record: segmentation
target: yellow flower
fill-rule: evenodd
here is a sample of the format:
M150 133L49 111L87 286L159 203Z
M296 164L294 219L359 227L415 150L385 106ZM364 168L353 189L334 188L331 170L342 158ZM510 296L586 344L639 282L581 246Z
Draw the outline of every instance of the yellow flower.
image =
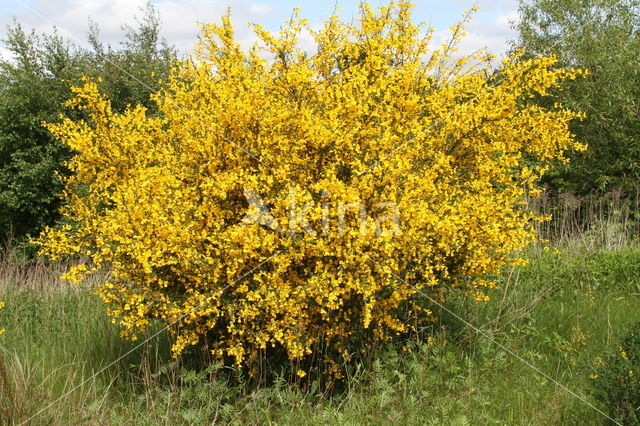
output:
M4 308L5 307L5 303L1 301L0 302L0 309ZM6 332L7 331L3 328L0 328L0 334L2 334Z
M538 193L536 184L549 162L563 159L566 151L583 147L573 139L569 125L578 115L558 105L544 109L524 100L557 89L562 81L582 75L580 71L561 68L554 57L527 58L519 51L508 57L497 71L486 52L458 58L455 52L471 14L454 27L453 43L435 47L411 19L411 2L401 0L375 10L363 3L360 20L342 23L334 15L313 36L318 49L310 54L297 41L309 24L296 13L277 35L255 26L258 43L253 51L243 50L234 33L228 13L219 24L203 25L194 56L175 65L165 90L152 95L161 114L150 114L140 105L115 113L97 81L86 77L66 106L81 110L45 127L75 153L68 166L72 173L65 180L63 216L72 224L46 230L39 239L43 255L87 257L89 263L72 268L64 277L78 283L99 268L110 267L112 279L96 291L126 338L134 339L155 321L173 325L175 355L208 337L213 356L247 367L268 347L279 347L292 361L311 356L315 347L331 347L324 364L337 378L353 350L350 345L356 335L370 336L366 343L379 344L398 334L409 333L434 320L434 314L423 306L424 295L443 301L449 285L482 303L497 286L486 277L524 261L512 255L536 238L536 223L546 219L523 209L523 197Z

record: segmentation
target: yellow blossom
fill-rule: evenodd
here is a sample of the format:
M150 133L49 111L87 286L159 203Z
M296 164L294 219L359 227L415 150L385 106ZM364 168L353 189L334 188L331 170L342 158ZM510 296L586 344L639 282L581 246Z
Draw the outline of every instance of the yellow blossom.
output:
M3 301L0 301L0 309L4 308L5 304ZM2 334L6 332L7 331L3 328L0 328L0 334Z
M510 55L496 71L486 51L459 58L455 51L470 15L454 28L453 42L432 46L430 33L411 21L411 2L398 1L375 10L362 3L358 22L342 22L334 15L317 31L296 14L277 35L255 26L258 44L244 51L234 34L229 14L218 24L204 24L193 57L177 64L164 90L152 95L161 114L151 115L139 105L117 114L100 89L100 82L86 78L67 105L80 111L46 127L76 154L69 162L62 213L70 223L42 233L42 252L52 257L81 256L91 261L71 269L65 278L77 282L101 267L111 268L111 280L96 290L125 337L134 339L155 320L172 326L174 355L208 337L212 355L244 365L266 348L279 347L293 360L309 360L315 347L327 347L326 370L338 377L355 335L376 344L400 333L407 333L434 319L429 299L442 300L450 287L483 302L497 286L486 278L505 266L524 263L513 254L535 238L535 222L545 219L522 208L525 195L537 194L536 183L550 161L563 160L566 150L585 148L574 140L568 124L579 115L559 105L542 108L526 101L581 75L580 71L559 68L554 57L525 58L520 51ZM311 33L318 48L311 54L298 43L304 30Z

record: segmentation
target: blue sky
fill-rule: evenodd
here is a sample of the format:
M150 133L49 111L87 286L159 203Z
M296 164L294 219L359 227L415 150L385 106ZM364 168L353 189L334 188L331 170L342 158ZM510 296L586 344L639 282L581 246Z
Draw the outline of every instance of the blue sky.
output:
M293 7L300 7L302 16L308 19L314 25L320 25L333 11L336 0L303 2L292 0L152 0L159 10L163 24L163 36L186 53L193 46L197 35L197 22L217 21L227 6L231 6L239 38L242 44L249 45L255 39L246 24L250 21L262 24L269 30L277 30L290 15ZM6 26L14 16L24 27L41 31L50 31L54 25L67 37L79 42L85 41L89 17L100 25L102 37L106 42L117 44L122 34L120 28L122 24L133 22L133 18L145 0L0 0L0 37L4 38ZM471 51L487 45L494 53L501 54L508 48L507 39L515 37L509 22L517 17L517 0L451 0L445 1L415 0L414 20L429 23L436 29L436 41L445 41L449 26L458 21L462 13L477 3L481 8L467 29L469 34L461 46L462 52ZM361 0L338 0L341 18L348 20L357 15L357 6ZM370 5L375 6L386 3L386 0L371 0Z

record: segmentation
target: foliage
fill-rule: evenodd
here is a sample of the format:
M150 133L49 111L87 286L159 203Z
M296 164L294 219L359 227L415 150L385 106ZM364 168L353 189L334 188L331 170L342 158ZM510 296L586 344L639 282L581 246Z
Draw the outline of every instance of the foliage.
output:
M27 265L12 257L0 264L0 298L8 303L0 313L0 323L8 329L0 338L0 423L21 423L51 404L30 421L36 424L199 424L208 423L239 424L381 424L400 420L404 424L458 424L456 420L464 416L480 424L599 424L599 416L593 409L486 339L457 322L458 328L437 322L422 343L415 335L405 351L394 343L369 362L352 366L344 388L330 393L315 385L305 392L286 383L291 377L282 373L271 387L257 387L228 380L229 369L214 365L204 370L185 365L182 356L173 361L169 354L169 336L163 332L137 348L140 343L120 340L117 329L102 312L101 301L89 294L94 282L84 287L68 286L56 279L64 264ZM587 393L593 368L576 370L574 359L590 361L604 351L617 351L618 343L607 335L620 333L640 319L634 275L627 273L640 252L639 246L628 247L625 252L606 250L590 252L527 250L528 265L507 270L497 277L500 295L485 303L449 300L445 306L481 327L483 331L596 406L601 406ZM572 343L572 329L578 323L589 338L582 347ZM473 345L453 344L467 333L479 336ZM558 351L558 341L582 351ZM502 311L503 320L491 323ZM589 258L607 259L587 264ZM7 280L5 270L14 271ZM143 337L154 336L155 328ZM540 295L547 295L533 305Z
M13 61L4 61L0 63L0 158L0 231L3 237L10 232L17 236L40 229L43 224L51 224L54 220L59 201L56 195L63 187L55 175L61 165L70 155L67 147L53 141L49 133L40 123L54 119L62 110L61 103L71 95L66 83L61 81L81 73L81 65L76 50L55 34L42 38L24 32L19 24L15 23L9 29L5 43L14 56Z
M195 57L180 64L155 99L162 114L151 117L141 105L116 114L95 81L87 80L67 105L87 112L89 120L64 119L47 127L77 154L68 164L73 173L66 181L64 214L71 222L42 234L43 252L50 256L83 255L93 262L73 268L65 277L76 282L95 270L109 265L113 279L97 290L125 335L134 338L156 319L173 327L176 354L195 344L208 344L215 358L254 368L261 357L284 352L302 377L313 367L340 375L339 366L351 357L358 344L369 346L434 319L423 296L434 297L454 287L479 300L486 300L484 289L494 286L485 276L519 260L511 256L533 238L536 216L523 209L524 191L536 195L535 183L549 160L560 159L566 149L578 147L568 130L568 122L578 115L557 105L547 109L521 103L521 99L545 94L562 79L573 78L580 72L552 68L556 61L550 57L522 60L517 54L504 61L498 77L493 76L485 53L454 60L452 49L462 32L458 24L452 43L432 50L429 40L410 20L411 4L403 1L374 11L363 4L358 24L341 23L334 15L314 36L319 50L311 55L297 47L297 39L307 23L295 16L277 37L256 26L261 43L246 54L234 40L228 14L221 25L205 25ZM538 166L523 166L523 157L539 159ZM313 356L324 356L324 365Z
M622 338L619 346L615 352L609 354L590 377L595 397L609 408L609 413L619 424L632 425L640 423L640 323L634 325L626 335Z
M640 27L640 3L636 0L600 0L587 2L580 0L520 0L520 20L516 27L519 32L518 48L525 48L530 55L558 55L560 66L570 66L588 70L589 78L563 82L558 98L571 109L586 113L586 119L572 124L572 130L580 141L589 145L587 151L570 153L571 162L554 167L544 180L551 188L559 192L567 190L583 194L598 191L608 192L620 187L628 194L636 196L640 174L640 168L637 160L640 156L640 128L637 124L640 70L637 66L637 59L640 54L640 39L637 34Z
M116 110L123 111L128 104L141 104L153 109L154 104L149 100L149 93L159 88L158 79L165 78L176 53L158 38L159 22L153 7L148 6L136 28L125 28L125 41L120 49L114 49L99 42L97 26L93 25L90 37L92 49L87 50L65 40L57 33L39 35L33 32L26 33L17 21L9 26L5 43L12 57L0 61L0 165L0 237L10 236L19 239L29 234L35 235L46 225L53 225L59 218L58 209L60 205L59 194L63 186L57 174L68 174L64 164L71 154L69 148L54 140L41 123L54 120L62 113L71 114L61 103L73 96L69 85L80 84L82 74L104 78L104 90L109 94Z
M137 19L137 27L123 26L124 40L118 48L113 48L100 42L99 29L95 23L90 26L89 39L91 50L88 54L88 63L84 75L102 79L101 89L108 95L113 107L116 111L123 111L130 105L143 105L153 113L157 113L156 104L150 99L150 94L155 92L161 87L162 81L166 80L170 69L177 57L177 50L160 37L161 22L158 12L150 2L141 11L141 17ZM79 82L80 75L77 76Z

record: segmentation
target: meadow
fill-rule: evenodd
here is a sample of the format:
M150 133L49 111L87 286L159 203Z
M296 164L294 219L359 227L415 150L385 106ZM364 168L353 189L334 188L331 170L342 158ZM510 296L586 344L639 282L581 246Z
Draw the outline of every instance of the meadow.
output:
M375 9L363 1L357 21L343 22L334 14L318 32L296 9L277 35L256 25L257 44L248 52L234 35L231 11L202 28L193 56L180 61L177 51L159 37L160 16L149 2L137 28L124 27L125 41L119 49L98 41L98 26L90 27L88 51L57 36L25 32L15 20L4 42L15 61L0 61L0 233L10 245L0 253L0 425L190 424L640 424L640 243L640 170L637 166L637 93L634 40L639 15L636 4L579 8L562 1L521 3L518 40L499 66L484 49L459 58L456 52L477 5L461 16L446 44L431 46L432 31L412 22L413 1L401 0ZM304 32L311 32L318 51L309 55L297 41ZM568 23L551 19L566 13L587 25L575 34ZM559 34L535 34L551 26Z
M10 309L0 310L0 322L7 331L0 338L0 416L3 424L383 424L606 424L606 409L590 392L594 367L605 355L616 351L618 337L640 318L637 307L640 300L640 246L631 243L616 247L595 246L577 242L550 248L540 245L527 249L528 266L511 267L498 277L499 287L488 302L476 302L452 293L439 312L441 320L406 342L394 342L347 368L348 377L330 392L312 386L301 390L282 374L266 387L247 383L229 368L215 364L204 369L193 354L175 360L169 355L170 339L165 331L153 330L134 343L120 339L117 327L102 312L102 302L91 294L91 287L106 277L98 276L83 286L68 285L57 278L66 266L62 263L26 262L5 251L0 268L0 297Z

